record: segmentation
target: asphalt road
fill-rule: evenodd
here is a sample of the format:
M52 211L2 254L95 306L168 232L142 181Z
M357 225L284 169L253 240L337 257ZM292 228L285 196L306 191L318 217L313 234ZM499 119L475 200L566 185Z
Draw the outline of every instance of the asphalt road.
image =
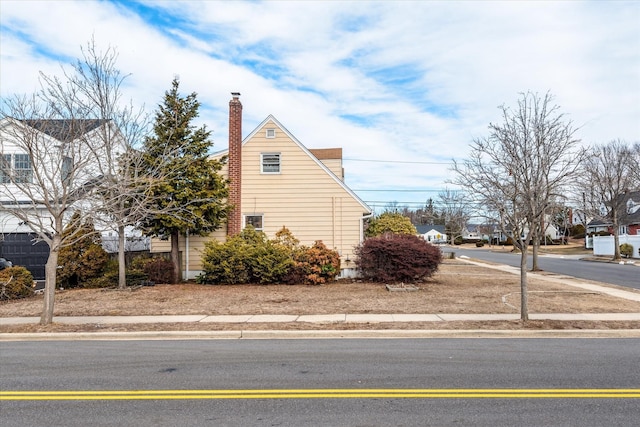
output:
M0 353L0 424L4 426L386 426L572 426L635 426L640 418L640 339L382 339L366 340L344 339L340 340L262 340L3 342Z
M548 256L539 256L539 266L542 270L612 284L640 289L640 267L627 264L623 265L612 263L585 261L572 257ZM476 249L467 249L454 246L452 247L442 247L443 252L455 252L456 256L464 255L473 258L519 267L520 263L520 254L512 253L507 250L486 248ZM531 269L532 255L528 253L528 265Z

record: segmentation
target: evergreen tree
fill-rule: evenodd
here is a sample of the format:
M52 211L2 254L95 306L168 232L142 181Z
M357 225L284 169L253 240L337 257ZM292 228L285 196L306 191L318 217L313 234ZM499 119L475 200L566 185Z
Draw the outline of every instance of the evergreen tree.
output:
M164 100L156 113L154 127L154 135L146 139L144 145L144 154L149 170L158 170L158 161L163 172L161 179L149 190L159 197L153 197L157 214L151 216L140 224L148 235L171 238L171 258L174 268L174 279L180 282L181 274L179 254L179 236L188 234L204 236L217 229L225 222L229 211L227 181L219 173L224 162L209 158L209 150L213 145L210 139L210 133L204 125L197 129L191 122L197 118L200 105L195 92L185 97L179 94L179 80L174 78L171 90L165 92Z

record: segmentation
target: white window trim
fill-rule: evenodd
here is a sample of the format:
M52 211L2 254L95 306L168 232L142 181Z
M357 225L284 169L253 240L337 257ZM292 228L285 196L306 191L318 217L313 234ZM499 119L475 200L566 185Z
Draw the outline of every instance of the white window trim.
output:
M262 227L258 228L254 226L255 231L263 231L264 229L264 214L262 213L252 213L250 214L244 214L243 217L243 229L247 227L247 218L250 217L261 217L261 219Z
M276 129L272 128L268 128L265 133L265 137L269 139L272 139L276 137Z
M260 172L263 174L280 174L282 170L282 160L281 153L277 152L266 152L260 154ZM278 156L278 171L265 171L264 157L266 156Z

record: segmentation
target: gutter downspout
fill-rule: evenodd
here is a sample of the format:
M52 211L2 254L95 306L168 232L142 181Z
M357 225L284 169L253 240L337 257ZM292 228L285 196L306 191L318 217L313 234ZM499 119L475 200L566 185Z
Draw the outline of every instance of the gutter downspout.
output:
M189 229L187 229L186 234L186 239L185 243L186 247L186 254L185 258L186 263L185 268L185 276L184 280L189 280L189 250L190 252L189 243Z
M368 219L374 216L374 215L373 211L372 213L365 215L362 216L360 223L360 241L361 243L364 239L364 220L367 219Z

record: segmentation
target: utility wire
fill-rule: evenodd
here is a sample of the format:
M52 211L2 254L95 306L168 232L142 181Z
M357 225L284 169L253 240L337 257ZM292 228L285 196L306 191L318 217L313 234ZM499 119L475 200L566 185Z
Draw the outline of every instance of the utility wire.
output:
M383 163L388 163L411 164L420 164L441 165L452 165L452 162L441 162L419 161L404 161L386 160L366 159L344 158L341 160L346 161L368 162Z

